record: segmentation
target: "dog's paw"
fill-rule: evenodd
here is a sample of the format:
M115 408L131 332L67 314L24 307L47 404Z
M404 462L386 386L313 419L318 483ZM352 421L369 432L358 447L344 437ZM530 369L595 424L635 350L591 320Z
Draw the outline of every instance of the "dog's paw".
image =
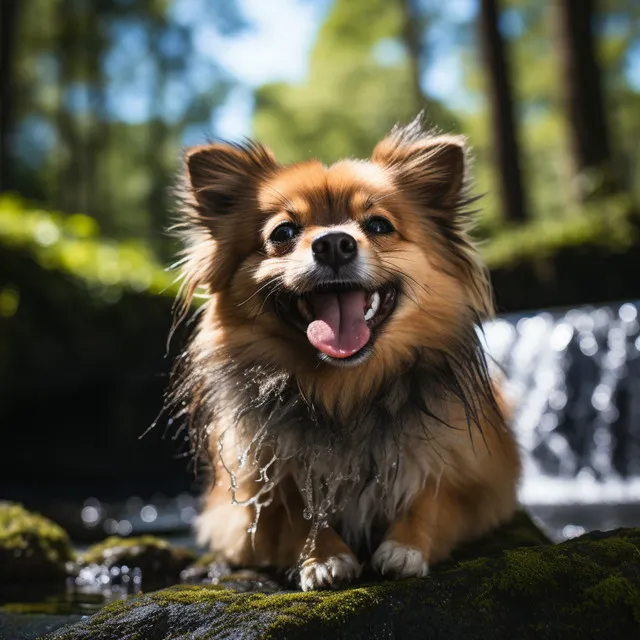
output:
M372 564L375 570L386 577L397 579L413 577L423 577L427 575L429 570L429 566L420 550L407 547L393 540L387 540L381 544L373 556L372 560Z
M300 584L303 591L332 588L352 581L360 575L361 567L355 557L350 554L344 553L321 560L313 558L305 561L300 571Z

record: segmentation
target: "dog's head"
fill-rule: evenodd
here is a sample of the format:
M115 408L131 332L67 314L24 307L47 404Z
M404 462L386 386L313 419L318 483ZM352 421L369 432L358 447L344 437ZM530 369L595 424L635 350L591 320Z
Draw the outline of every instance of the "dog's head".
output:
M242 144L213 144L190 149L187 154L186 207L188 226L185 278L189 293L203 285L214 297L211 308L212 320L237 349L251 349L253 354L290 366L359 366L373 356L385 366L406 362L417 347L445 350L462 328L491 312L491 298L484 269L480 265L466 233L469 215L465 213L466 155L464 138L456 136L436 136L425 133L417 122L404 129L396 129L377 145L369 161L345 160L328 167L314 160L283 167L264 146L250 142Z

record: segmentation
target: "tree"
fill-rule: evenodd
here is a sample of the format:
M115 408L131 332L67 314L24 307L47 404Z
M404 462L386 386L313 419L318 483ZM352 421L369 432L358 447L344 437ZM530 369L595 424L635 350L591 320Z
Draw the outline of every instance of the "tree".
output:
M493 145L496 152L500 183L504 218L511 222L521 222L527 219L527 214L523 184L520 157L509 72L503 39L498 25L499 13L496 0L481 0L479 20L481 45L483 52L488 85L493 136Z
M557 45L563 72L563 85L566 115L571 137L573 162L578 176L597 170L606 172L611 160L611 147L606 119L600 67L598 61L593 30L593 24L595 20L595 0L556 0L558 21ZM590 186L584 181L578 181L578 196L584 199L595 185Z
M407 46L404 2L383 0L336 0L319 34L311 55L309 73L306 83L298 85L274 84L261 87L256 94L256 105L253 124L255 135L273 148L279 160L285 162L296 161L313 156L325 162L332 162L342 157L367 157L379 139L398 122L406 123L413 119L424 105L425 100L419 89L419 72L416 67L420 62ZM436 100L428 100L426 115L435 125L455 120Z
M246 26L235 0L222 3L201 2L196 16L176 17L177 0L140 0L134 3L112 0L89 2L82 0L2 0L2 69L7 59L8 73L3 75L3 143L6 117L11 112L10 127L14 134L3 150L11 159L13 185L26 197L42 201L47 207L90 215L98 221L102 232L114 238L143 237L165 256L176 250L165 232L172 214L170 188L180 164L180 148L186 131L209 131L217 107L223 103L235 80L196 46L200 29L212 28L225 36L239 31ZM14 2L21 15L17 25L10 27L6 11ZM9 61L4 55L6 30L14 37L14 54ZM10 78L13 88L5 101L5 78Z
M425 26L422 13L416 0L398 0L402 15L402 36L409 59L411 75L416 103L422 105L426 100L422 88L422 65L424 56L423 37L423 33Z
M4 0L0 5L0 191L12 188L11 171L10 140L13 122L13 113L12 107L14 51L15 36L19 10L19 0Z

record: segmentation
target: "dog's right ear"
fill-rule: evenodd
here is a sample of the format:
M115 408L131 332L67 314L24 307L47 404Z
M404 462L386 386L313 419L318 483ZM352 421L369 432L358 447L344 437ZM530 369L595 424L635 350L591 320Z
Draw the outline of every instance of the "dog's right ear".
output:
M190 189L201 214L207 217L230 214L242 202L253 184L277 168L276 160L268 149L261 144L249 141L240 144L218 143L194 147L187 151L185 158Z

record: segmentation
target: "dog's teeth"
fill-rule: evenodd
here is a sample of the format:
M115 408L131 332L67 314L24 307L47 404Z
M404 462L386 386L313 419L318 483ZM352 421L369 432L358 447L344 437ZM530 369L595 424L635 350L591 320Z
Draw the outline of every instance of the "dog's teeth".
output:
M380 305L380 295L377 291L372 294L370 301L370 305L363 318L368 321L374 317L378 310Z

